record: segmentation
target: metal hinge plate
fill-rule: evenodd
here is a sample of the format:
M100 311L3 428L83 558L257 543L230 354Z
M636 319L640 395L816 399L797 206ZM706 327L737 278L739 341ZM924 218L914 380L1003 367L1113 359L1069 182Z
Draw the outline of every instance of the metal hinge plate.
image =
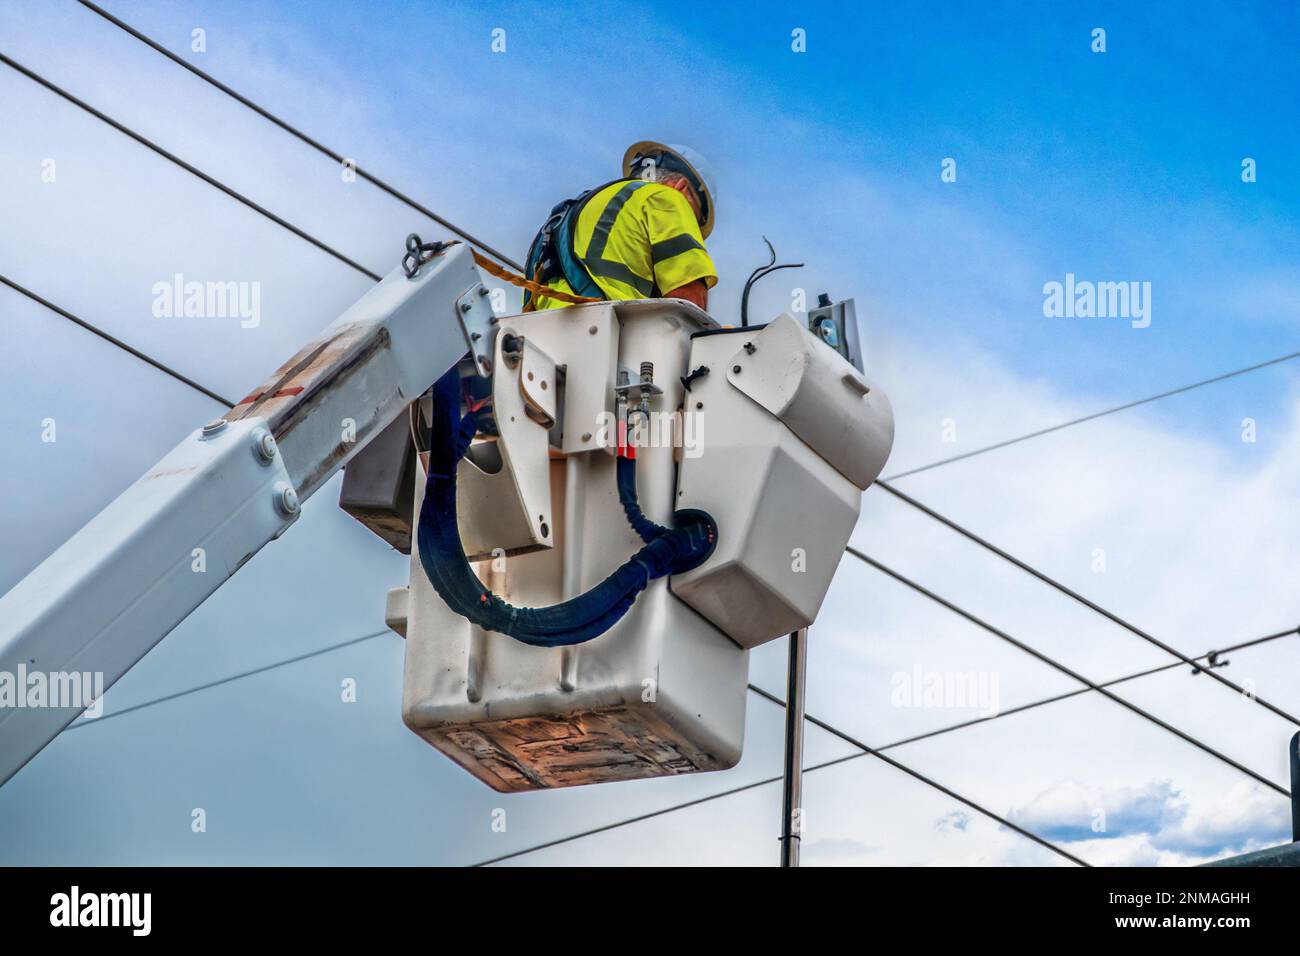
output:
M479 376L490 377L492 370L493 343L496 330L496 318L491 306L489 291L485 285L477 282L456 298L456 314L463 331L467 347Z

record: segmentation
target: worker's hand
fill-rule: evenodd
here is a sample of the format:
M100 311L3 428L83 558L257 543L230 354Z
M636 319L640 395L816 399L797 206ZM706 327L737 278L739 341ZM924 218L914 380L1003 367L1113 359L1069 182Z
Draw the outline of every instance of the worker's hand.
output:
M697 280L666 293L664 297L681 299L691 302L703 310L707 311L708 288L703 280Z

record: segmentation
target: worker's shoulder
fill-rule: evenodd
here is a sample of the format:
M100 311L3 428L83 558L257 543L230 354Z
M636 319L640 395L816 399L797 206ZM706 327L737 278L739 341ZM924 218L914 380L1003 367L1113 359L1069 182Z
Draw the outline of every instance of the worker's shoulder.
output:
M629 207L639 207L654 196L656 205L661 205L672 200L665 198L657 198L663 193L675 193L677 192L661 184L634 179L621 179L595 187L587 193L582 212L586 216L603 214L614 200L618 199L620 210Z
M672 202L674 196L684 200L680 192L665 184L634 179L621 179L596 188L590 194L592 203L597 205L612 198L630 186L634 187L625 196L625 204L642 203L651 200Z
M645 207L660 211L684 212L693 216L689 203L684 195L676 189L660 183L647 182L644 186L635 191L629 201Z

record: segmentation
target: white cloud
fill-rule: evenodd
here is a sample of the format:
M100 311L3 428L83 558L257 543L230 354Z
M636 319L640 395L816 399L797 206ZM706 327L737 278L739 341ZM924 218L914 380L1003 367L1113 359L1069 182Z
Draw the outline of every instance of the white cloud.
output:
M1170 824L1181 820L1187 809L1178 791L1167 781L1153 781L1139 787L1122 787L1111 790L1083 784L1076 780L1066 780L1038 795L1024 807L1013 808L1008 819L1049 839L1067 841L1096 838L1117 838L1133 834L1158 832Z
M1152 835L1152 844L1161 849L1200 855L1215 855L1230 851L1243 852L1279 842L1284 838L1290 823L1286 806L1254 781L1243 780L1237 783L1217 800L1188 806L1175 825L1165 827Z
M954 830L965 831L969 826L971 822L971 818L970 814L964 811L956 810L946 814L936 822L935 826L939 831Z
M1102 788L1067 779L1039 794L1025 806L1014 808L1008 818L1044 837L1066 843L1073 852L1087 854L1094 863L1105 865L1186 865L1250 851L1282 841L1289 822L1286 806L1256 782L1243 779L1218 796L1193 804L1167 780L1151 781L1139 787Z

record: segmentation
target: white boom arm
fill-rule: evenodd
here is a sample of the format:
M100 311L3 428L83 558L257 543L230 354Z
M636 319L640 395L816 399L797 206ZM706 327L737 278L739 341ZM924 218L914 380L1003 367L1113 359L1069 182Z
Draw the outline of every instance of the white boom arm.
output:
M84 675L101 674L104 689L119 678L256 553L295 521L302 503L470 349L481 364L491 325L491 309L467 244L443 248L411 279L397 268L223 418L197 429L0 600L0 682L8 673L14 700L0 696L0 785L10 778L92 702L87 698L69 707L60 696ZM44 701L27 692L34 674L45 687Z

